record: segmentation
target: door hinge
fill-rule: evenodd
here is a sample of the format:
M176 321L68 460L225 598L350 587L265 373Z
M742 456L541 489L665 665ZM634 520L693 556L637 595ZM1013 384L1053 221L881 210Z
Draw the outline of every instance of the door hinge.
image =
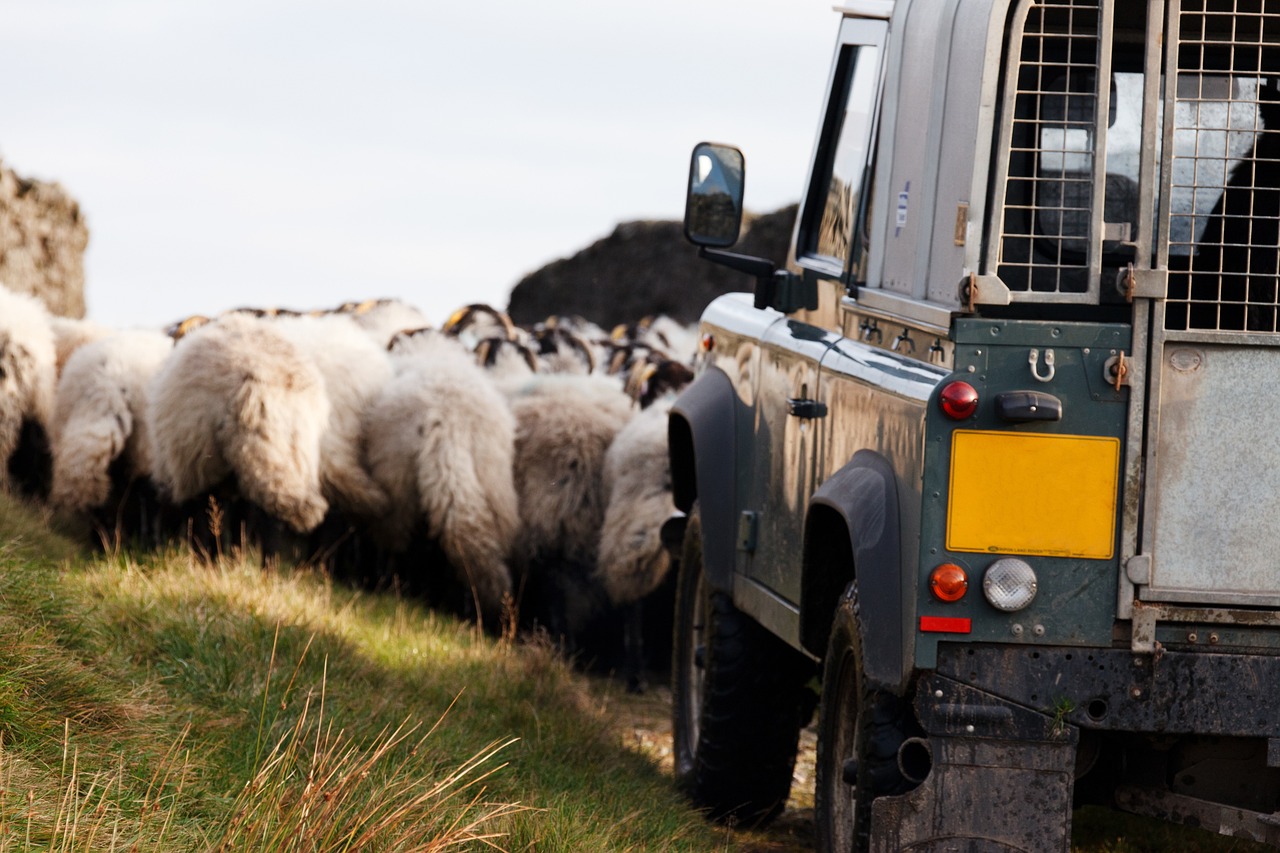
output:
M1128 558L1125 562L1125 569L1128 580L1135 585L1147 585L1151 584L1152 568L1152 557L1147 554L1138 554Z

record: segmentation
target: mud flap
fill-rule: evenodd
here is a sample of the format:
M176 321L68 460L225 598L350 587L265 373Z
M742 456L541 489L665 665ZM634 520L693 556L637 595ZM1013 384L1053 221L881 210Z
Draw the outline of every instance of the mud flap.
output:
M890 853L897 851L962 853L1070 851L1073 775L1079 730L1054 713L1038 713L937 674L922 678L916 696L915 708L926 734L932 766L922 784L907 794L876 799L872 809L871 852Z

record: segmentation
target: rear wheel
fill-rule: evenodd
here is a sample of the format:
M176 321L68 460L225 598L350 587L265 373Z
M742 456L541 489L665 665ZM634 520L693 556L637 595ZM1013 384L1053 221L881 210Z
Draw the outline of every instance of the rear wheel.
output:
M878 797L905 792L910 786L898 767L897 753L907 736L907 703L887 691L870 688L865 678L856 592L852 582L837 607L824 663L818 739L815 800L815 832L818 851L862 853L870 849L871 802Z
M808 660L735 608L729 595L712 590L704 576L700 520L695 508L686 530L677 596L672 675L674 763L677 781L696 804L709 810L712 818L756 824L769 820L781 811L789 793L799 734L811 705L804 701L807 681L814 670Z

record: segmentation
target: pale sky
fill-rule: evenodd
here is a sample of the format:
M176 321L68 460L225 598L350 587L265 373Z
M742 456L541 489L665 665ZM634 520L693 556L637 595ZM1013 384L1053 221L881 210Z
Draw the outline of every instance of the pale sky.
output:
M747 155L746 207L764 213L800 198L840 16L821 0L656 0L626 4L573 0L512 3L295 0L6 0L0 32L0 158L22 176L60 182L81 204L90 229L85 287L90 317L116 326L161 325L181 317L244 305L308 308L385 295L405 298L440 323L457 306L480 300L503 306L521 276L604 237L622 220L681 217L689 153L701 139L738 144Z

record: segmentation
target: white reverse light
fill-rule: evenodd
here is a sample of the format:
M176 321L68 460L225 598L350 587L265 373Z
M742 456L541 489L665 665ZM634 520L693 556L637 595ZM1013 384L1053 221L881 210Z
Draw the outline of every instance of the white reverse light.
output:
M991 564L986 570L983 580L983 593L990 604L1001 611L1010 612L1021 610L1026 607L1034 600L1037 590L1037 580L1033 569L1026 561L1014 558L1003 558Z

